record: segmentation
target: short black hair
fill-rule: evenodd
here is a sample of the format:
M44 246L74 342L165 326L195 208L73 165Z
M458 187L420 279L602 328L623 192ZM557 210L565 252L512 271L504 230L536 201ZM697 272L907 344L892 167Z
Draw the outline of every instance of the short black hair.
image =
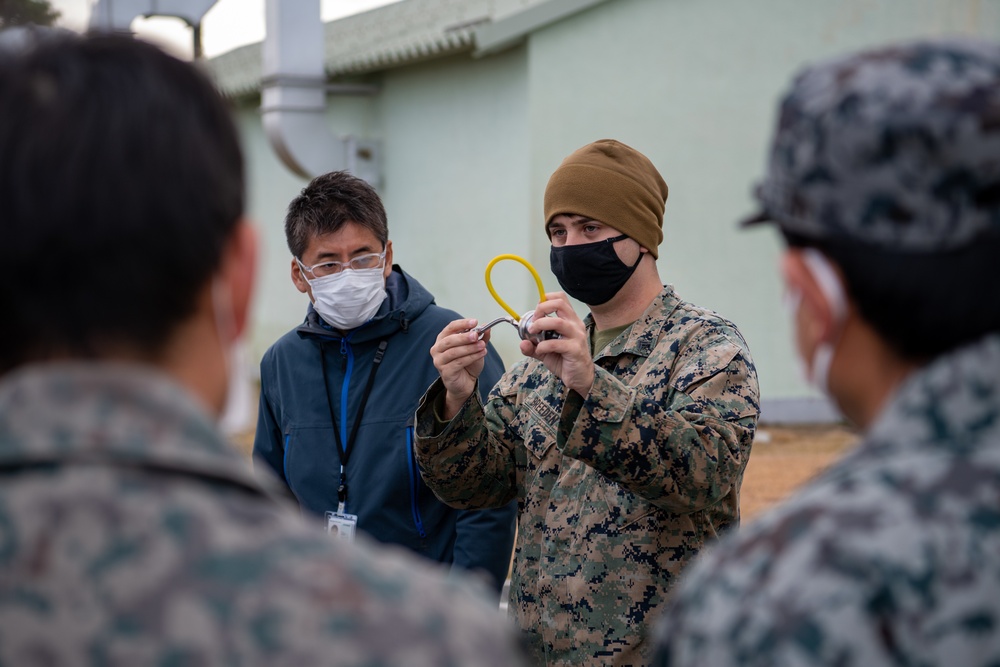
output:
M375 189L365 181L345 171L335 171L314 178L289 205L285 220L286 241L293 256L300 259L314 237L337 232L346 222L353 222L371 231L381 243L384 248L388 240L387 218L383 204Z
M151 356L160 351L178 326L194 312L197 298L219 266L222 249L244 211L244 164L237 133L225 101L198 67L169 56L155 46L124 35L38 34L15 51L0 55L0 309L0 373L29 361L58 357L101 357L121 345Z
M924 363L994 332L1000 332L1000 266L996 263L1000 250L1000 238L994 234L984 235L975 242L960 248L936 253L894 252L885 248L842 239L817 240L783 231L786 243L791 247L814 247L828 257L843 273L846 289L861 316L900 357L911 362Z

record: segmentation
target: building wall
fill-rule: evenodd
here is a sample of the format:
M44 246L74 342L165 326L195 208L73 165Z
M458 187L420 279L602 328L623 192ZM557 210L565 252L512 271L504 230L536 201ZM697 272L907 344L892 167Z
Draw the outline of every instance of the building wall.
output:
M259 231L260 251L256 298L248 344L248 355L255 366L269 345L303 320L308 297L298 292L291 282L291 257L286 244L283 225L286 207L308 182L291 173L271 149L263 128L258 107L246 106L237 111L237 121L243 142L247 166L247 207L249 216ZM370 134L375 132L376 103L374 99L362 97L344 97L330 100L330 122L336 134Z
M382 91L374 98L331 98L330 122L336 133L352 133L383 140L384 181L380 190L386 205L397 261L436 295L438 303L484 321L504 313L487 292L482 273L489 259L500 253L522 254L540 270L546 290L559 288L548 270L548 243L542 228L542 196L547 178L565 155L596 138L615 137L641 150L659 167L670 187L659 266L662 275L682 296L734 320L745 334L757 364L767 417L781 420L831 414L798 375L776 267L781 248L772 230L737 231L735 222L753 211L751 188L764 166L777 100L793 74L803 63L859 47L925 35L962 33L996 37L1000 28L1000 0L611 0L532 33L525 43L497 55L476 59L462 55L389 70L375 77ZM257 359L271 342L301 320L306 301L291 285L282 225L284 207L305 183L287 173L267 147L255 108L239 114L250 163L250 210L263 232L263 262L251 349ZM522 266L503 261L493 273L499 294L519 313L531 308L538 299L534 283ZM516 333L507 327L495 330L494 339L509 367L518 358Z
M387 72L380 104L384 132L385 184L383 190L397 262L434 293L438 304L458 311L461 315L487 321L504 313L489 295L484 279L484 268L496 254L521 252L529 237L531 208L529 199L525 49L521 48L489 59L473 60L465 55ZM494 277L499 294L520 313L537 304L537 292L530 300L522 297L530 279L523 269L497 265ZM492 339L508 365L519 356L514 328L497 329Z
M661 171L670 188L659 265L661 277L674 285L684 298L713 309L736 322L745 335L757 364L766 414L774 418L831 414L822 403L801 400L818 397L803 381L794 357L788 318L781 305L781 287L777 270L780 246L773 229L737 231L736 222L754 211L751 187L762 174L779 96L803 63L869 45L927 35L964 33L996 37L1000 28L1000 2L979 0L737 0L611 0L532 34L528 46L528 92L531 135L531 201L540 203L547 177L566 154L602 136L620 139L645 153ZM545 239L537 234L534 257L541 258Z
M379 190L386 208L395 261L435 294L438 304L486 321L504 313L487 292L483 274L488 261L500 253L516 253L527 244L529 204L525 71L525 49L521 48L485 60L455 57L388 71L377 78L381 90L376 97L329 97L329 119L335 135L352 134L382 141L383 177ZM290 262L283 229L284 209L307 182L286 170L268 146L257 107L241 109L238 119L248 158L248 208L262 235L260 279L250 341L250 357L256 362L271 343L302 320L308 299L291 285ZM503 298L520 312L533 307L539 297L522 298L533 283L526 271L505 261L494 270L494 281ZM508 327L493 338L506 363L518 357L516 332Z

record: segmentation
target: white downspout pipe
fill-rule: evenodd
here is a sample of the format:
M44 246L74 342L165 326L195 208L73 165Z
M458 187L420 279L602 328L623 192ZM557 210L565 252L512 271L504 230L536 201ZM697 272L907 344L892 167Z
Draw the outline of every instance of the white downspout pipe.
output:
M266 36L264 42L261 111L264 128L273 149L288 168L303 178L310 178L334 170L347 170L375 186L379 185L378 146L375 142L363 142L353 137L338 137L333 134L326 117L326 101L327 87L324 64L324 31L321 15L320 0L266 0Z

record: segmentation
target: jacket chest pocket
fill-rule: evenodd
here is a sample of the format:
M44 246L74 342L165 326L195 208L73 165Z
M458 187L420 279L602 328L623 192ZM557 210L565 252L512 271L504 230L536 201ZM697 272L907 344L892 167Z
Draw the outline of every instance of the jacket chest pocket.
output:
M301 502L303 497L322 489L335 488L339 480L340 456L332 428L327 426L316 427L287 427L284 432L283 470L286 482Z
M601 474L595 474L597 487L606 504L606 519L607 525L620 533L655 528L660 519L660 510L643 498L618 483L609 480Z

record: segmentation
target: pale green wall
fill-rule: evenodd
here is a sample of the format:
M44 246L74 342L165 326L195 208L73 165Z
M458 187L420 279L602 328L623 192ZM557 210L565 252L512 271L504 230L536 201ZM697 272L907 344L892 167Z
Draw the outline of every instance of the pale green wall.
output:
M260 245L256 298L252 318L253 322L249 339L251 356L258 362L266 348L303 316L304 299L292 285L289 270L290 255L284 239L283 226L284 211L287 204L303 186L304 181L296 177L281 164L267 142L261 123L258 108L240 110L237 117L247 161L247 199L248 213L258 229Z
M260 240L260 251L256 298L249 340L250 354L255 363L276 339L303 320L308 297L298 292L291 282L290 273L291 257L285 240L283 224L286 206L308 182L292 174L279 160L268 143L260 118L259 110L255 107L239 109L237 116L247 162L247 199L248 215L258 228ZM330 125L335 134L373 133L374 101L366 97L330 98Z
M763 169L778 97L797 68L806 61L889 40L944 33L1000 34L1000 4L992 0L612 0L533 34L528 45L531 137L531 200L540 203L548 175L565 155L593 139L615 137L644 152L660 169L670 188L659 264L661 276L689 300L714 309L736 322L745 334L757 364L763 396L771 399L812 395L799 376L791 351L788 322L781 306L780 285L776 270L780 246L772 230L737 231L734 223L754 210L749 193ZM545 238L536 235L538 259L543 255Z
M329 117L334 134L351 134L382 140L383 182L379 189L386 208L396 261L435 295L438 304L470 317L488 320L503 313L487 292L483 278L484 267L497 253L518 252L527 245L529 204L527 125L524 48L487 59L451 58L389 71L377 79L381 91L375 98L331 97ZM249 181L248 204L251 217L259 224L262 240L261 268L251 338L252 356L257 360L276 339L302 321L308 299L293 287L290 277L290 260L283 232L284 209L306 183L284 168L268 146L257 108L241 110L238 118L248 158ZM502 296L519 311L528 310L537 300L537 295L524 299L530 280L526 271L500 266L494 272L494 281ZM507 363L518 356L516 331L509 327L493 339Z
M258 228L260 239L260 266L258 271L257 292L249 342L251 355L256 363L271 344L287 331L302 322L309 299L292 285L291 272L292 257L285 242L285 210L289 203L309 182L291 173L278 159L267 140L257 107L244 107L238 111L237 117L247 163L247 212ZM338 136L348 134L370 136L378 131L374 124L376 100L366 97L341 97L329 99L329 116L331 131Z
M383 192L397 262L435 294L438 304L484 321L504 314L489 295L482 276L486 265L497 254L521 251L527 243L530 210L524 48L483 60L456 57L386 72L380 103L384 133L385 181ZM498 266L494 273L495 283L503 298L520 312L536 305L537 294L527 301L522 297L529 279L525 271ZM516 331L507 326L492 338L508 365L519 356Z
M734 223L754 209L749 191L762 172L777 100L795 71L806 61L885 41L943 33L969 33L996 37L1000 31L1000 0L612 0L533 33L525 43L501 54L480 59L460 55L389 70L375 77L382 90L375 98L330 98L332 130L383 140L384 196L397 260L437 296L438 303L485 321L503 313L487 294L482 275L487 262L498 253L525 254L541 272L547 289L558 288L548 269L548 244L542 229L542 195L547 178L566 154L602 136L620 139L646 153L661 170L670 187L660 265L661 275L687 299L714 309L736 322L745 333L757 363L765 399L813 397L799 378L793 357L776 269L779 246L771 230L737 232ZM250 163L250 210L264 232L262 269L252 342L255 355L302 319L306 299L291 286L282 226L284 207L303 185L280 165L266 144L255 109L239 115ZM520 266L504 261L493 274L500 294L518 312L530 309L538 298L533 282ZM508 365L519 359L514 331L504 327L493 337Z

